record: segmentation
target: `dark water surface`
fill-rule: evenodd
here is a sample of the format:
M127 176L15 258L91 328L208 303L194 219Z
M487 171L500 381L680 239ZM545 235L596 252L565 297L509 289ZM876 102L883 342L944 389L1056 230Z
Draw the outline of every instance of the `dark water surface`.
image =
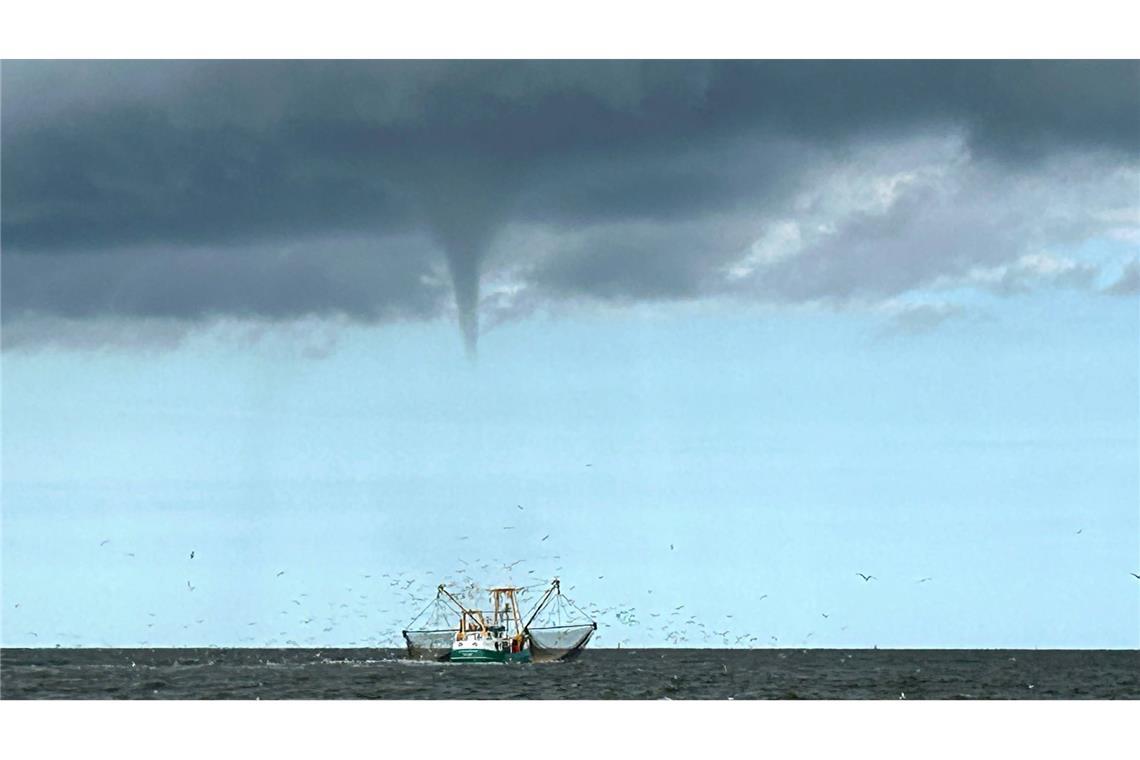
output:
M458 665L406 661L400 649L209 649L0 649L0 698L7 699L778 699L898 699L903 694L909 699L1140 699L1140 651L936 650L723 650L699 649L587 650L579 659L564 663L516 665Z

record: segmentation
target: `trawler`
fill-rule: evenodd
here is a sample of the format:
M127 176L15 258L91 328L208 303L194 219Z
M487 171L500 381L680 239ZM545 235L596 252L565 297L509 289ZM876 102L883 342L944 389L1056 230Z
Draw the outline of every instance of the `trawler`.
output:
M596 630L596 623L561 592L560 583L556 578L545 591L531 612L523 618L519 597L529 589L512 586L497 586L489 589L491 608L486 610L471 609L440 584L435 599L403 632L409 658L460 663L517 663L558 661L570 659L580 653ZM428 615L426 627L412 628L424 615Z

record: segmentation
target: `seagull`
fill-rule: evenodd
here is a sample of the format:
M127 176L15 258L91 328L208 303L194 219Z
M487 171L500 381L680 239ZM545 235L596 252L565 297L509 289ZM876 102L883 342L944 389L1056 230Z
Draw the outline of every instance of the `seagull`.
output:
M770 595L766 594L763 594L763 595L759 597L758 601L766 598Z
M1082 529L1078 529L1076 532L1078 535L1082 533L1083 531L1083 527Z
M590 463L585 464L586 467L592 467L592 464Z
M866 582L876 578L872 575L867 575L860 572L857 572L858 577L859 576Z
M670 547L671 552L673 549L674 551L674 546L671 542Z
M924 583L932 580L932 577L925 577L917 581L917 583Z
M276 573L276 577L280 577L286 573L283 570Z
M829 615L826 613L821 613L823 618L829 618Z
M544 535L540 542L544 542L545 541L549 538L549 534L545 535Z
M1134 577L1138 579L1140 579L1140 574L1130 572L1130 574Z
M520 511L524 510L524 509L521 504L520 505L516 505L517 507Z
M110 542L110 539L105 539L101 541L99 545L101 546L105 545Z
M195 590L196 587L192 586L188 580L187 581L187 586L188 588L191 592Z
M194 559L195 555L195 551L191 550L193 551L190 552L189 559Z

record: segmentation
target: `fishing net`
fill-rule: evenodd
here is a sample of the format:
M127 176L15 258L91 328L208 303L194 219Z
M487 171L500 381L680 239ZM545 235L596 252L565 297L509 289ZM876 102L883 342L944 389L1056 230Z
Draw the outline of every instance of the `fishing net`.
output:
M596 630L596 624L592 623L558 628L530 628L531 658L536 662L562 661L571 659L580 654Z
M580 654L596 630L596 624L587 615L562 594L558 593L552 597L549 603L538 612L527 628L530 641L531 657L534 662L545 662L569 660Z
M443 661L448 659L452 646L457 634L457 629L432 631L418 630L403 631L409 658L420 660L430 660Z
M437 596L409 625L409 629L402 632L407 646L408 655L410 659L440 661L447 660L458 631L456 625L459 615L445 602Z

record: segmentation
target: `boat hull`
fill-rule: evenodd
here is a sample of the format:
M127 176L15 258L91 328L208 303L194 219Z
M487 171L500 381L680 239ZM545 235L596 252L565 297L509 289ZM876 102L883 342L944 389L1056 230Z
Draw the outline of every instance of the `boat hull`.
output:
M466 648L462 649L454 649L450 652L449 661L453 663L468 663L472 664L491 663L523 663L531 661L530 652L526 650L512 653L479 648Z

